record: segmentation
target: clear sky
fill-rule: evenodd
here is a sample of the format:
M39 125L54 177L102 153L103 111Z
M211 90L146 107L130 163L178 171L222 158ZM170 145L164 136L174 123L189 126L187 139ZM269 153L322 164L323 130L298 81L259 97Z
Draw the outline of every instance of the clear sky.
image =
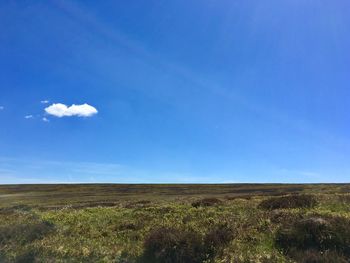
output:
M229 0L119 1L0 1L0 183L108 182L123 183L302 182L350 182L350 2L343 0L278 0L262 1Z

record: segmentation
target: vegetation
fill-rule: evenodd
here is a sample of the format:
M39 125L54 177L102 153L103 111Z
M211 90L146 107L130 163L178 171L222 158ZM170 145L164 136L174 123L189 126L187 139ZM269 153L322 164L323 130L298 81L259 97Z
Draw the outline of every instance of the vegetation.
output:
M315 197L311 195L308 195L304 194L302 195L294 195L286 196L275 198L270 198L265 200L259 204L259 207L265 209L271 210L278 209L302 208L309 208L313 207L317 205L317 201Z
M194 231L188 231L179 229L162 227L152 230L151 232L146 238L144 245L144 254L143 258L145 262L155 263L160 262L181 262L196 263L203 262L205 255L203 250L203 246L200 234Z
M233 232L231 228L225 225L218 225L213 227L208 233L203 236L198 232L179 229L162 227L152 230L146 238L144 245L144 253L142 261L147 262L170 262L168 263L184 262L193 263L208 262L212 261L215 257L233 238Z
M327 261L330 257L345 258L350 258L350 219L342 217L308 216L308 217L294 222L291 224L287 222L277 231L276 240L277 246L283 249L287 254L296 259L302 258L304 253L306 252L307 257L316 258L322 261Z
M203 198L205 199L198 200L192 203L192 206L197 208L198 207L203 207L212 206L222 203L222 201L217 198Z
M350 262L350 185L333 185L124 185L48 185L0 186L0 262L128 262L132 263L153 262L214 262Z

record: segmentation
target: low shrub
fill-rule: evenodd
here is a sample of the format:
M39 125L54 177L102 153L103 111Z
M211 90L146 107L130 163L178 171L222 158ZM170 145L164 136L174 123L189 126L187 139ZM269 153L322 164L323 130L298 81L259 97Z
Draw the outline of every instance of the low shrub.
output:
M119 203L113 202L89 202L85 203L81 203L72 205L70 205L70 208L77 209L89 208L100 207L113 207L117 205Z
M20 211L21 212L29 212L31 209L32 208L26 205L15 205L17 206L8 207L4 207L0 208L0 214L4 215L8 214L12 214L16 213Z
M221 252L223 248L229 244L234 237L234 232L232 228L228 226L223 224L224 225L220 225L216 226L208 232L204 238L204 249L209 257L209 258L213 258L214 257Z
M348 203L346 204L350 203L350 195L346 194L348 195L342 195L338 196L339 201L343 203Z
M131 202L124 205L124 208L139 208L146 207L152 204L153 203L149 200L138 200L140 201Z
M27 249L21 252L14 258L14 262L17 263L27 263L36 262L36 260L38 257L37 252L32 249Z
M320 251L314 250L308 250L304 251L301 251L303 252L298 251L293 254L293 258L299 263L348 263L349 261L342 255L334 251L327 251L323 253L318 252Z
M138 200L140 201L136 201L135 204L143 204L143 205L147 204L151 204L152 202L149 200Z
M198 263L203 261L204 257L202 241L201 236L197 232L187 231L166 227L162 227L152 231L145 240L144 245L144 249L143 262L161 263L174 263L179 262Z
M311 208L317 205L317 201L315 197L312 195L289 195L291 196L286 196L270 198L265 200L260 203L258 207L262 209L268 210L281 209L302 208Z
M269 217L272 223L281 224L279 223L289 222L293 222L299 219L301 219L303 218L301 214L297 213L293 213L288 211L278 210L271 210L273 211L269 211Z
M229 243L233 239L234 235L233 229L226 225L216 225L206 235L202 236L197 232L172 228L166 227L157 228L150 232L146 238L144 244L144 253L142 258L142 262L154 262L175 263L180 262L197 263L205 261L210 263Z
M326 258L324 255L331 252L338 255L341 258L346 256L349 261L350 257L350 220L342 217L316 217L311 217L283 225L277 232L276 237L276 245L286 254L293 258L297 258L298 254L302 254L306 251L310 252L309 258L316 257L318 252L321 256ZM310 251L317 251L311 253Z
M205 199L198 200L192 203L192 206L196 208L199 207L205 207L217 205L222 203L222 201L220 199L216 198L203 198Z
M185 224L187 224L193 220L193 217L190 215L185 215L182 219L182 223Z
M138 230L142 227L141 226L135 223L128 223L124 222L126 223L122 223L116 228L121 231L130 230Z
M32 223L24 224L26 223L4 226L0 227L0 244L5 244L12 241L20 244L24 244L29 243L35 240L40 239L53 230L53 224L46 222L34 222L36 223Z

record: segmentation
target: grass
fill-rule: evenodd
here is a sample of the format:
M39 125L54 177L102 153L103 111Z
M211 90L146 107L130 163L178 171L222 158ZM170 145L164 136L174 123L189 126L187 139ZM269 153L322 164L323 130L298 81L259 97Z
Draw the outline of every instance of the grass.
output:
M167 262L333 262L326 260L335 259L346 262L350 260L348 234L350 215L350 186L345 184L323 185L244 185L44 185L0 186L0 262ZM305 196L312 199L312 205L300 205L307 203ZM294 201L302 195L304 202ZM278 205L266 206L268 202ZM310 233L304 229L315 229ZM285 205L290 203L299 205Z

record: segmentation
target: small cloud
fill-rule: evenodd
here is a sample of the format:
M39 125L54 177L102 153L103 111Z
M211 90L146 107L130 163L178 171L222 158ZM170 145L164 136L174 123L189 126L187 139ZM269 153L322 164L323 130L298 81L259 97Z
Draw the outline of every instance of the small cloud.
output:
M44 117L41 119L45 122L50 122L48 121L50 120L45 117Z
M4 106L0 106L0 110L4 110Z
M40 101L42 104L48 104L49 102L49 100L44 100Z
M31 119L34 118L33 115L27 115L23 118L27 119Z
M74 104L70 106L69 107L64 104L60 103L56 103L44 109L46 113L57 117L68 117L72 116L85 117L89 117L98 113L97 109L94 107L85 103L85 104L80 105L76 105Z

